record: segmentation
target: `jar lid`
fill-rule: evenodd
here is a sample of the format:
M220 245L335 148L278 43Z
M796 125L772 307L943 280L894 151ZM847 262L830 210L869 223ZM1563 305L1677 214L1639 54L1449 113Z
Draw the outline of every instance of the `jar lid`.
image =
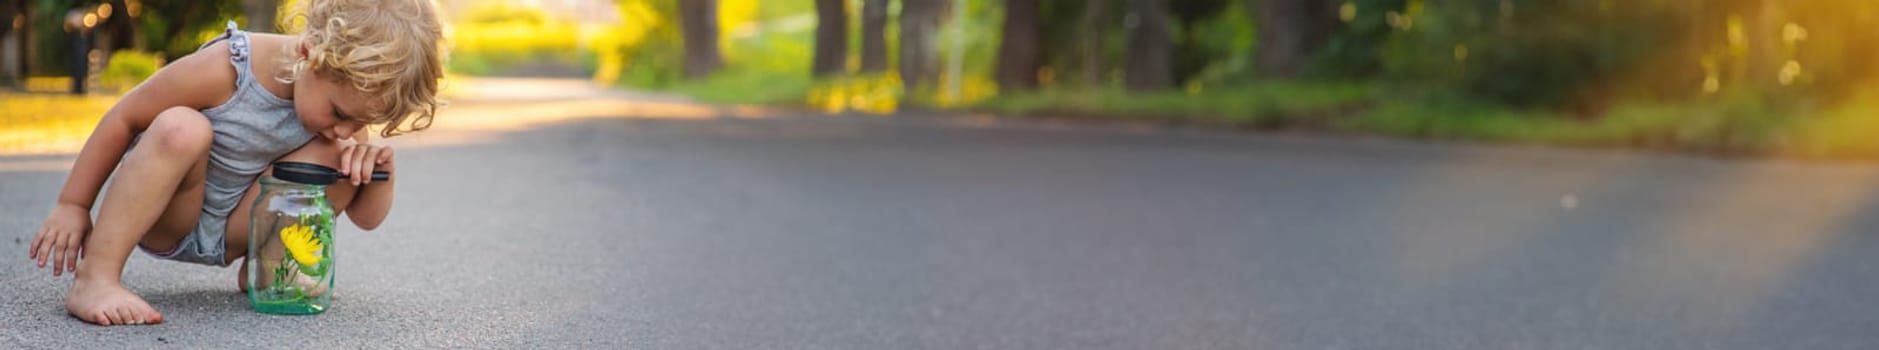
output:
M273 162L273 177L282 180L296 183L312 185L330 185L347 176L332 168L312 163L285 161ZM389 172L379 171L374 171L371 178L376 181L388 180L390 176Z

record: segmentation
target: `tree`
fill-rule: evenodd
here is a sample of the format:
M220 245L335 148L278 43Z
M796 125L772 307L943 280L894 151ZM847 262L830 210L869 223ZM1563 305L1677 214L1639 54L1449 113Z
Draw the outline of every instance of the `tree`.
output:
M141 0L141 14L135 22L144 27L138 30L151 49L163 51L167 59L174 60L195 51L201 42L194 34L207 29L224 27L224 19L231 18L241 13L240 3L232 1L165 0Z
M1036 0L1007 0L1002 39L1000 44L995 78L1000 87L1006 89L1024 89L1035 88L1038 84L1037 73L1042 64L1042 46L1040 40L1040 3Z
M885 31L889 14L888 10L889 0L864 0L862 14L862 29L861 72L877 72L884 71L887 67L887 53Z
M684 70L687 78L701 78L709 75L723 64L719 48L719 35L716 0L681 0L679 4L680 20L685 59Z
M1170 13L1180 29L1173 61L1173 81L1179 82L1185 81L1203 70L1214 61L1222 56L1222 52L1215 52L1204 43L1203 23L1221 14L1231 2L1228 0L1182 0L1171 2L1169 7Z
M950 0L902 0L899 36L899 71L906 91L915 91L925 84L938 81L940 71L936 38L937 30L949 9Z
M1112 1L1104 0L1094 0L1085 2L1084 10L1080 19L1079 29L1082 33L1078 44L1081 52L1080 56L1082 60L1081 65L1084 83L1092 86L1101 84L1104 80L1106 50L1104 44L1108 34L1107 30L1111 25L1109 18L1109 8Z
M1751 78L1746 80L1762 86L1774 86L1778 76L1777 72L1785 60L1781 58L1779 54L1782 44L1781 39L1781 23L1785 23L1785 18L1778 0L1761 0L1758 4L1761 8L1756 12L1756 18L1749 43L1752 48L1751 56L1749 62Z
M847 22L845 0L816 0L815 5L818 19L815 37L815 43L812 72L814 76L826 76L842 73L845 69L847 50Z
M279 8L279 4L277 0L241 0L241 4L242 10L248 20L246 30L252 32L261 32L266 33L278 31L276 18Z
M1165 0L1129 0L1129 10L1135 20L1124 24L1129 31L1124 83L1129 90L1160 90L1172 87L1174 83L1172 75L1172 52L1174 48L1167 18Z
M1248 0L1247 9L1254 12L1250 18L1255 18L1258 26L1257 66L1262 74L1274 77L1286 77L1295 76L1301 72L1313 53L1328 41L1338 24L1337 4L1330 0Z
M0 64L8 64L0 69L0 82L12 83L22 81L27 73L27 56L25 46L29 33L25 30L31 27L24 22L31 16L24 16L29 13L27 1L6 1L0 3L0 45L4 45L0 50ZM9 34L16 39L8 43ZM17 61L8 61L8 59L17 59ZM19 30L15 31L16 26Z

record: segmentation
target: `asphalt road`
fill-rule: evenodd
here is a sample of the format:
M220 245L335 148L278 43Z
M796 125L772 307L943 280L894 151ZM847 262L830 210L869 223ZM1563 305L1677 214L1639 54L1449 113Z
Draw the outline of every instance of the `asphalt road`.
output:
M60 298L69 280L32 267L25 249L61 182L69 155L0 156L0 284L0 348L390 347L750 349L1868 349L1879 347L1879 200L1879 167L1834 165L1125 127L988 121L966 117L829 117L723 108L661 106L521 111L569 101L462 102L453 111L494 111L479 128L442 126L401 141L398 202L389 222L374 233L342 228L337 249L338 302L327 314L305 318L252 313L235 287L234 270L132 257L125 282L166 314L166 324L138 327L94 327L65 315Z

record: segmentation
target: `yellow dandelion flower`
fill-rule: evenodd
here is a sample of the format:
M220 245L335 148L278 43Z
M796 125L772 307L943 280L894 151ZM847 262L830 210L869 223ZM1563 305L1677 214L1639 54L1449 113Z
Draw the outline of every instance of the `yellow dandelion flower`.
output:
M294 224L280 230L280 237L286 249L294 260L302 267L315 267L321 262L323 245L316 237L313 229L309 226L301 224Z

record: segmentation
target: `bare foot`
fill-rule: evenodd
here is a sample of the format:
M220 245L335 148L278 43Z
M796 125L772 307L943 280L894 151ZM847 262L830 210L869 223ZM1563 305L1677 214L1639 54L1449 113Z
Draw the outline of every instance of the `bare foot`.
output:
M66 305L69 313L83 320L101 325L136 325L161 323L162 315L141 298L115 281L92 281L80 278L75 280L66 297Z
M244 259L238 272L238 290L244 293L249 292L248 273L248 268L247 263Z

